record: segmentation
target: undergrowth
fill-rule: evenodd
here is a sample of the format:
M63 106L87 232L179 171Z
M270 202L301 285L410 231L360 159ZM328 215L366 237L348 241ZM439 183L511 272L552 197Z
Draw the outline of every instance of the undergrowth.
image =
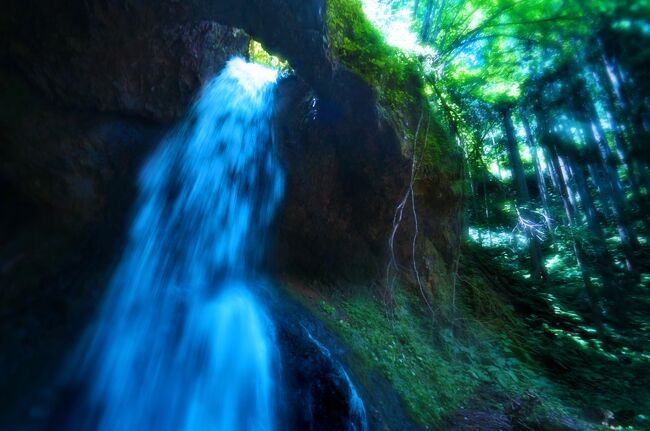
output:
M553 381L563 393L563 397L584 410L612 411L617 425L641 430L650 428L650 353L647 345L648 329L641 324L642 317L634 321L635 312L630 314L632 318L626 327L615 327L606 324L600 333L592 321L585 317L586 310L577 309L575 304L585 301L573 301L567 294L566 283L571 284L570 276L560 272L554 274L554 281L566 289L540 285L525 278L526 274L518 269L522 262L507 262L497 251L470 245L465 247L463 269L464 302L468 307L467 312L493 329L507 335L506 341L521 360L541 375ZM648 308L647 300L638 297L647 304L637 303L636 308ZM486 301L486 295L492 298Z
M648 430L647 416L650 409L650 357L634 334L617 332L611 327L608 342L600 341L594 329L564 302L509 267L505 267L484 251L465 246L459 274L460 282L454 319L448 326L434 321L414 287L404 283L396 285L389 306L378 294L382 288L374 286L313 287L320 295L310 301L298 296L351 350L362 366L378 370L398 392L410 416L426 429L443 429L459 412L472 410L503 411L508 400L531 396L539 401L529 418L572 418L575 424L582 417L595 421L589 429L597 430L600 414L606 419L609 411L614 413L607 429Z
M459 274L458 296L452 321L445 325L434 322L415 289L402 285L397 285L389 308L377 295L378 290L343 288L308 305L351 348L363 365L379 370L398 392L411 416L424 426L437 428L462 408L504 408L495 397L485 396L494 393L506 398L532 392L542 400L537 413L579 417L584 409L612 410L629 429L644 429L638 423L649 411L648 353L638 349L638 343L628 343L622 334L610 334L611 342L606 346L594 335L593 328L564 301L532 284L518 266L502 267L496 258L483 265L471 250L467 250ZM453 191L456 161L453 156L454 147L437 120L440 116L426 100L421 70L417 59L388 45L365 16L359 0L328 0L327 25L333 59L359 75L376 90L378 102L402 140L404 154L418 154L417 188L436 187L440 191L446 181Z
M324 320L327 326L341 338L359 360L362 367L371 367L379 371L399 393L410 416L426 429L439 429L458 412L467 409L492 409L498 411L503 409L502 401L526 394L535 394L545 401L538 406L539 414L551 411L567 414L554 385L529 367L518 358L507 335L493 330L477 321L464 317L462 325L457 325L457 329L442 328L434 323L428 310L423 307L416 292L400 285L395 291L393 303L390 309L377 297L362 288L336 290L334 294L322 296L306 305ZM318 287L318 292L326 292L326 288Z

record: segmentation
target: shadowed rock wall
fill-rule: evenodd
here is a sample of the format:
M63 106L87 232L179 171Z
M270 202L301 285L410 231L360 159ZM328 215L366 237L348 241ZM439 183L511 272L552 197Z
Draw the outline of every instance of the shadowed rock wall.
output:
M402 153L400 138L377 104L374 91L360 78L331 62L324 20L324 0L237 0L203 1L104 0L47 2L8 0L0 17L0 197L6 210L0 219L0 334L0 351L18 353L0 358L0 368L8 375L0 389L0 404L17 416L33 410L32 399L20 399L19 390L48 382L58 370L62 347L67 348L79 337L80 328L96 306L106 281L101 275L118 249L133 197L135 176L143 158L186 110L203 83L219 72L226 60L235 54L245 56L250 35L263 43L266 49L287 59L298 75L281 83L278 88L278 140L288 173L286 206L279 222L278 258L281 270L335 276L356 271L380 276L385 268L386 249L395 207L407 189L410 160ZM455 199L443 181L425 185L419 197L423 238L437 237L435 246L450 265L457 234L455 205L437 214L432 203ZM434 251L420 255L431 277L445 273L445 268L427 266ZM410 252L410 237L406 235L399 240L398 252L406 261ZM300 331L285 333L286 345L307 343Z
M0 175L13 184L17 192L27 195L36 202L55 209L60 218L77 227L99 219L106 208L106 196L116 176L130 174L134 168L133 159L139 159L151 144L150 136L161 134L169 123L183 114L201 85L219 71L227 59L234 55L245 55L249 38L243 31L220 25L213 21L172 22L172 11L134 7L128 2L35 2L29 1L10 2L1 22L2 40L0 142Z

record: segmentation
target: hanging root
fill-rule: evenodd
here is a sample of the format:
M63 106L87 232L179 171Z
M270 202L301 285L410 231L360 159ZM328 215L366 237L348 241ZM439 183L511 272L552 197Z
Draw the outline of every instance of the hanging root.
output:
M517 230L521 230L532 238L534 237L541 241L545 241L546 237L546 223L539 223L533 220L531 216L536 216L539 218L544 218L544 215L536 211L528 209L523 209L518 206L516 208L518 222L513 231Z
M418 268L416 257L416 245L419 232L419 228L414 191L414 185L416 177L417 163L417 154L416 154L418 138L422 120L424 114L421 113L416 129L416 131L413 141L411 170L409 184L405 194L396 207L393 220L393 225L389 241L390 258L388 263L386 272L388 292L390 298L392 299L396 280L399 269L394 249L396 235L404 216L404 210L408 202L410 201L414 224L414 232L411 243L412 260L411 264L421 296L433 315L434 311L427 297ZM427 130L426 130L424 147L426 147L428 135L429 121L427 118ZM391 273L391 268L395 270L395 274Z

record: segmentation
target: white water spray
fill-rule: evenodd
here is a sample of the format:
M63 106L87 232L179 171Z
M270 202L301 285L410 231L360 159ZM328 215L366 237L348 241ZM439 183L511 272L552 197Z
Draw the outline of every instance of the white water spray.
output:
M271 120L276 72L235 58L205 89L186 120L161 145L141 172L139 201L126 250L111 281L108 294L97 321L81 347L83 363L79 371L88 382L89 427L101 430L213 430L228 431L273 430L276 426L274 401L278 366L273 326L255 297L253 288L262 277L260 268L265 252L266 236L283 193L284 177L274 152Z

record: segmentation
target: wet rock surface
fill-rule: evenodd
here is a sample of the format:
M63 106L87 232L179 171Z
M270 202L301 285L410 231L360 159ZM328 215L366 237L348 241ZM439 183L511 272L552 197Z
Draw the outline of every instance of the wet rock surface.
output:
M384 260L395 207L407 185L409 168L408 162L400 152L400 142L385 118L380 116L372 94L364 84L354 80L338 83L343 89L341 99L337 101L321 99L298 81L289 79L278 86L278 135L279 149L288 167L288 179L286 205L280 219L279 250L283 269L296 269L322 274L359 273L376 271Z
M264 299L275 319L278 344L282 358L282 373L284 378L285 422L294 429L361 431L364 417L369 430L421 431L405 413L401 400L395 391L382 376L356 362L349 349L329 332L310 312L290 298L282 290ZM354 402L354 392L363 400L364 414L359 414Z
M245 55L250 35L263 42L265 48L288 59L299 77L280 84L278 91L278 146L288 170L286 207L279 221L277 260L281 270L333 276L354 271L375 273L385 262L386 245L395 206L408 184L409 160L401 153L399 137L377 106L373 92L360 78L332 64L324 26L324 0L218 1L92 1L44 2L10 0L0 21L0 77L0 196L8 209L0 218L0 324L2 360L0 427L32 429L45 424L58 398L74 400L74 391L53 385L62 362L96 309L115 258L119 254L134 195L137 172L144 158L185 112L203 83L216 74L231 55ZM321 429L339 429L359 422L350 415L350 387L341 371L336 344L307 312L277 307L278 337L285 354L292 402L286 413L299 430L312 423L322 424ZM401 408L399 398L381 376L352 372L351 380L361 379L360 393L366 404L371 428L414 429ZM307 335L306 328L333 352L330 357Z
M395 208L407 189L410 164L395 129L376 101L374 91L358 76L332 63L329 55L322 0L231 1L151 2L146 0L85 2L73 1L64 6L11 0L2 25L4 62L0 64L3 80L1 91L0 175L15 193L25 196L37 205L54 210L57 218L76 231L105 221L110 210L108 195L121 195L119 178L134 175L139 162L159 137L185 112L202 83L218 72L231 55L245 55L250 34L263 42L266 48L287 58L298 76L278 87L279 147L289 171L286 211L282 215L279 253L281 268L325 272L368 272L383 267ZM459 198L448 191L448 179L427 185L419 194L422 237L434 238L435 248L450 266L458 233ZM398 254L408 257L411 242L408 234L397 240ZM422 255L430 256L436 251L423 242ZM414 229L408 213L403 220L409 232ZM441 197L454 200L434 209ZM423 261L431 273L438 269Z
M38 205L55 210L54 215L76 230L101 221L108 208L108 195L117 192L120 175L133 175L145 153L165 132L171 123L185 113L201 85L217 73L231 56L246 54L249 37L243 31L206 20L189 22L173 21L173 11L163 8L146 9L122 2L83 2L51 3L10 1L2 18L2 45L0 123L0 176L13 188L13 192L24 195Z
M178 118L185 113L198 88L219 71L232 55L245 55L249 38L243 31L206 19L189 21L175 19L175 10L164 7L145 8L136 2L106 1L89 2L69 1L64 4L27 1L10 1L3 18L3 40L7 41L2 48L6 64L14 68L47 99L64 108L114 113L165 122Z

